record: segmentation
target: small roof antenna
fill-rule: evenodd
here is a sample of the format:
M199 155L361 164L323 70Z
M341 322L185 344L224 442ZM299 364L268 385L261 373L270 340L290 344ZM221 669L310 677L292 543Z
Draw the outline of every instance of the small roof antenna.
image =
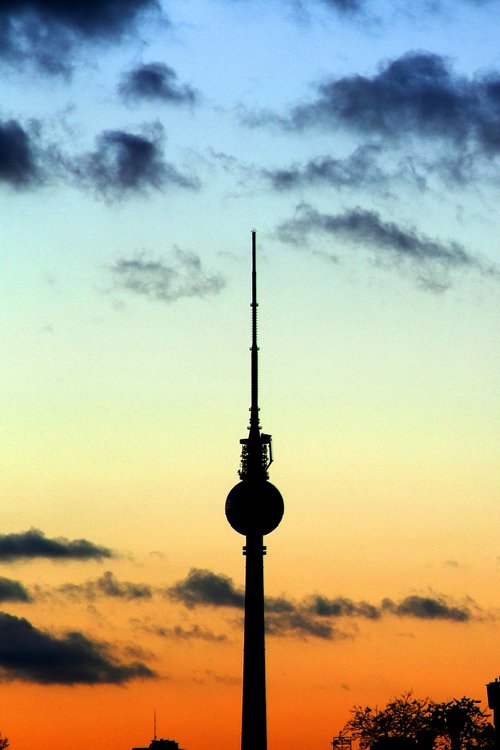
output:
M153 738L155 742L157 740L157 736L156 717L156 709L154 709L154 736Z

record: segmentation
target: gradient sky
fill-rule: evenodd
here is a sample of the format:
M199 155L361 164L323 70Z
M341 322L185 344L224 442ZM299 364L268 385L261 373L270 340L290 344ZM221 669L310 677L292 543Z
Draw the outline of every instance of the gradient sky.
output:
M0 525L0 730L17 750L125 750L150 743L156 708L159 736L175 739L185 750L229 750L239 746L241 704L243 541L224 519L224 497L238 478L239 439L246 434L249 400L250 288L250 229L258 231L262 428L273 434L275 461L269 473L286 500L285 520L267 540L266 587L268 598L268 717L270 750L327 749L355 705L380 705L407 690L441 701L464 695L485 700L485 683L499 674L499 470L500 156L500 4L495 0L71 0L0 3L0 228L2 263L2 451Z

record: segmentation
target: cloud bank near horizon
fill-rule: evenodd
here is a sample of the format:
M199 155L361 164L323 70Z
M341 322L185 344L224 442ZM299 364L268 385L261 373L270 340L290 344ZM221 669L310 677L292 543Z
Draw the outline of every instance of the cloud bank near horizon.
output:
M91 640L78 631L73 631L59 637L37 628L26 619L17 617L6 613L0 613L0 674L4 680L17 680L45 685L72 685L123 684L133 679L150 679L156 677L155 673L144 664L140 662L125 664L115 659L106 644Z
M284 597L266 597L265 603L266 617L266 628L269 635L284 636L313 637L328 640L334 640L352 637L352 632L339 629L336 624L339 620L352 622L356 620L378 621L387 616L441 622L465 623L483 617L480 608L470 600L464 603L458 603L443 595L431 594L422 595L412 594L398 601L385 597L378 605L363 601L357 602L345 597L330 598L316 593L298 602ZM192 568L186 577L167 589L165 595L191 609L199 607L217 607L244 610L244 589L235 586L231 578L208 570Z

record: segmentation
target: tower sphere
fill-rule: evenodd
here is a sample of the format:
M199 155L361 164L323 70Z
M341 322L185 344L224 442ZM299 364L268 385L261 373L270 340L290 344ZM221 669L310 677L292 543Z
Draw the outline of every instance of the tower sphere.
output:
M265 535L276 529L282 518L284 511L284 504L282 496L278 489L271 483L265 479L244 479L232 488L227 497L225 507L225 511L228 522L238 533L245 535L256 533Z

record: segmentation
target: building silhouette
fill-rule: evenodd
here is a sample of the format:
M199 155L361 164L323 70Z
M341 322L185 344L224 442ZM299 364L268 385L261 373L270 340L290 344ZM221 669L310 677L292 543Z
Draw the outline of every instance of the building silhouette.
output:
M279 526L284 510L283 499L277 488L268 481L268 469L272 461L271 436L261 432L258 401L257 293L256 254L256 232L252 231L252 265L251 326L252 332L251 349L251 394L250 417L248 437L241 439L241 462L239 471L240 481L228 494L225 509L227 519L233 529L246 537L243 552L246 558L245 571L245 602L241 750L266 750L267 746L264 592L263 556L267 553L262 538Z
M488 707L493 710L493 721L495 732L495 746L496 750L500 750L500 677L497 677L494 681L487 684Z
M181 750L177 742L173 740L167 739L158 739L154 738L151 742L148 748L132 748L132 750Z

